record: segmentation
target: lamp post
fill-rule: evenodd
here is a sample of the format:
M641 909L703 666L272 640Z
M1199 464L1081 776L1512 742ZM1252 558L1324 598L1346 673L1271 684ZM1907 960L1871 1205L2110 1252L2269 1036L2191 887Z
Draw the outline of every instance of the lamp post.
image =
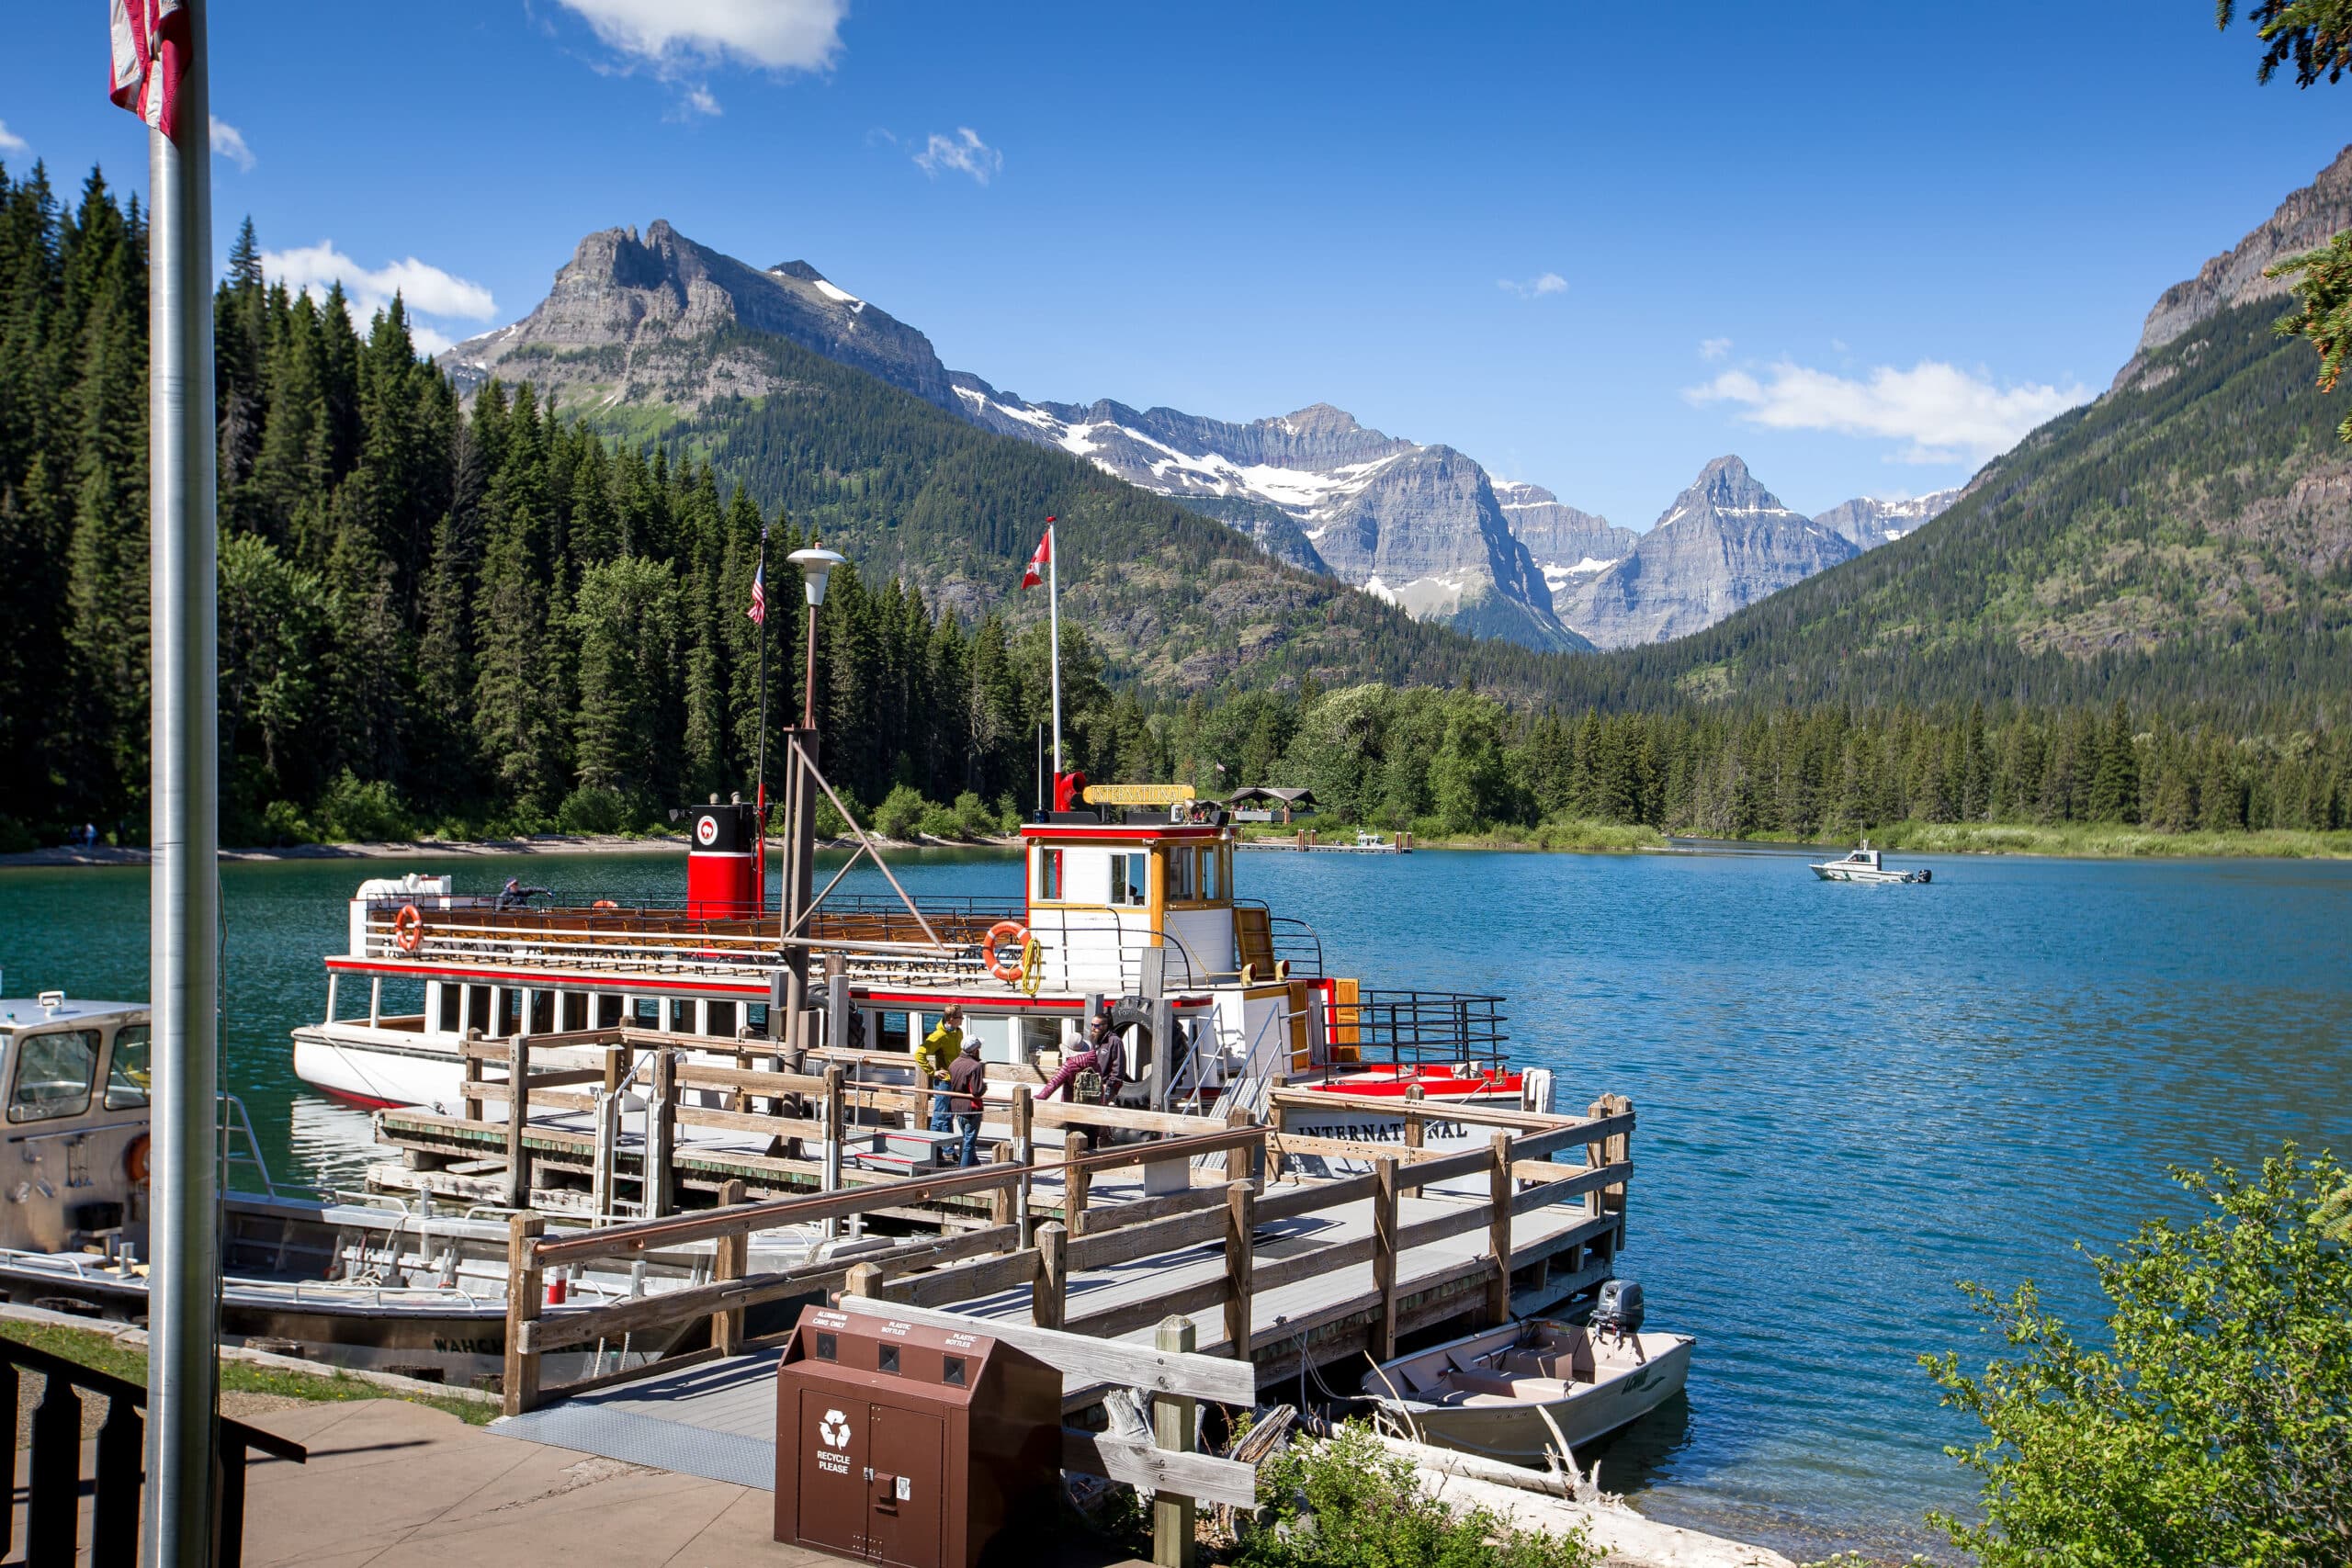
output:
M800 924L813 895L814 790L808 773L817 760L816 702L818 618L832 568L845 562L845 558L813 540L809 547L792 552L786 558L801 570L808 610L802 725L794 739L793 760L787 783L787 812L792 831L780 914L786 931ZM808 1046L805 1025L808 991L808 949L796 942L784 954L786 970L787 1041L794 1051L805 1053Z

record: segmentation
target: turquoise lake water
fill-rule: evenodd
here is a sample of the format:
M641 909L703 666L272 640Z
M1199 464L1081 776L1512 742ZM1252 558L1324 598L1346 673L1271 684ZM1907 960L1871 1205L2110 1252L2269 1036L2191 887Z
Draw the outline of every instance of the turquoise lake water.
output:
M1618 1091L1640 1112L1624 1271L1644 1282L1654 1325L1699 1336L1689 1396L1600 1450L1603 1483L1660 1517L1818 1556L1832 1549L1933 1550L1924 1510L1968 1506L1973 1488L1939 1450L1967 1429L1938 1407L1915 1356L1951 1347L1978 1363L1992 1353L1952 1286L1963 1277L2004 1288L2031 1274L2081 1323L2096 1315L2089 1271L2070 1244L2109 1247L2144 1216L2184 1211L2166 1163L2252 1162L2287 1138L2352 1152L2352 865L2284 863L2121 863L1930 857L1932 886L1871 889L1818 884L1791 854L1582 856L1422 852L1408 857L1239 856L1239 889L1318 928L1330 970L1385 985L1506 994L1516 1057L1555 1068L1562 1110ZM432 863L305 862L225 866L226 1077L248 1104L273 1160L314 1177L353 1170L366 1118L300 1097L289 1070L287 1030L323 1003L320 954L343 942L345 900L362 877ZM146 874L142 870L0 870L0 965L9 995L58 987L82 996L145 997ZM673 856L456 861L460 890L489 890L512 871L570 894L676 896L684 874ZM932 853L895 859L916 892L1018 895L1016 866L1002 855ZM883 891L863 869L847 886Z

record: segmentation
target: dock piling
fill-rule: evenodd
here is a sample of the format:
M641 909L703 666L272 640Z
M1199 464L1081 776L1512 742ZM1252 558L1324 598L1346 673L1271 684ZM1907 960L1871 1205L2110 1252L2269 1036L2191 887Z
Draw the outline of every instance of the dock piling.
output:
M1159 1568L1195 1568L1195 1501L1192 1497L1155 1493L1153 1563ZM1154 1396L1154 1436L1156 1447L1177 1453L1191 1453L1194 1448L1197 1402L1189 1396L1161 1394ZM1196 1349L1196 1327L1187 1316L1170 1316L1159 1322L1155 1334L1155 1348L1162 1352L1183 1354Z
M543 1302L542 1270L536 1255L536 1243L545 1231L545 1217L526 1212L511 1216L509 1230L509 1280L502 1391L505 1416L518 1416L536 1408L538 1403L539 1359L525 1348L525 1325L539 1317Z

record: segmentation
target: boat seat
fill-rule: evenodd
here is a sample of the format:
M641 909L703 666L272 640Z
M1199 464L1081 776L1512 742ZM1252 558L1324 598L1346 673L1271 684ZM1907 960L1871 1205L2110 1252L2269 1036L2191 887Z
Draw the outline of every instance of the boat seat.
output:
M1458 1369L1448 1373L1443 1382L1447 1389L1464 1394L1485 1394L1509 1400L1517 1398L1514 1381L1497 1374Z

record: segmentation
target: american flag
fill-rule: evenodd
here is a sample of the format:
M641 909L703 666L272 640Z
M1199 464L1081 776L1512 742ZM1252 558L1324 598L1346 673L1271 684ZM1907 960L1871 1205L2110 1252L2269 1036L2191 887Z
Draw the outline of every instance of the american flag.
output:
M1045 571L1052 564L1053 525L1057 519L1050 515L1046 521L1047 528L1027 564L1020 587L1025 589L1038 585L1045 581Z
M763 562L756 570L751 588L751 602L746 615L756 624L763 625L767 608L763 581L764 567Z
M109 0L111 43L110 99L169 138L175 135L175 102L179 82L188 62L189 23L182 0Z

